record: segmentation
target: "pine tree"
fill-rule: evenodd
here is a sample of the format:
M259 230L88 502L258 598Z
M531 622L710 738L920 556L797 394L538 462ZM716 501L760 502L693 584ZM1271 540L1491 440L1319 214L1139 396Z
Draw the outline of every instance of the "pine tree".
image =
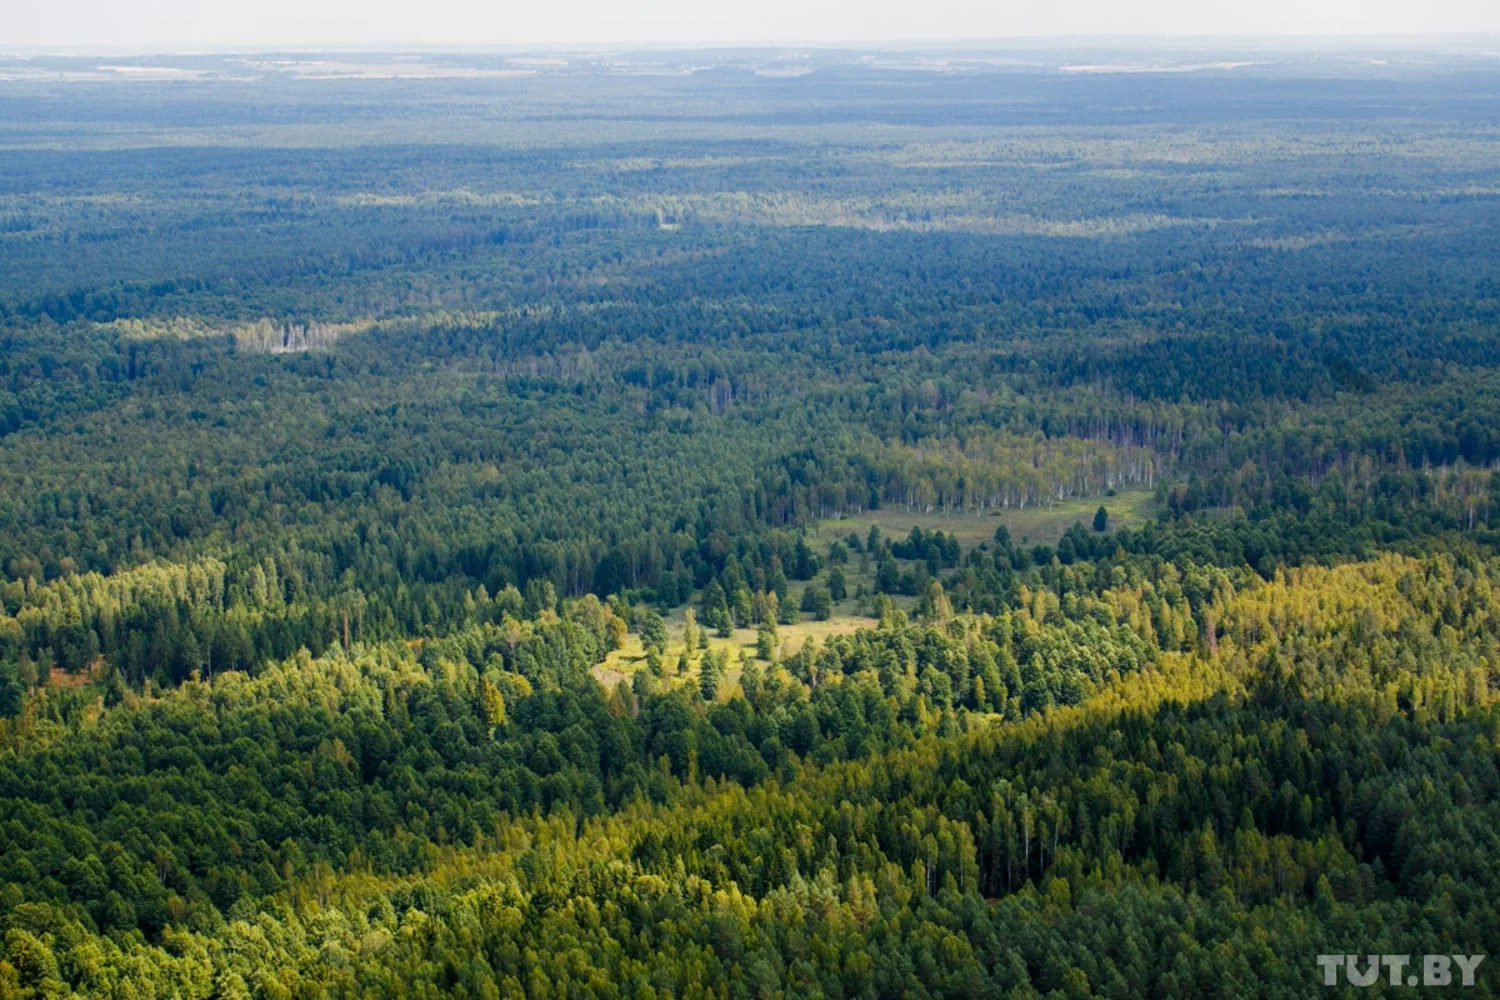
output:
M770 661L774 660L778 642L778 635L775 623L768 619L762 622L757 632L756 651L758 657L763 660Z
M655 647L660 650L665 648L667 643L667 632L665 622L660 614L653 610L648 610L642 618L640 633L642 644L647 647Z
M719 685L723 676L717 656L713 653L703 655L701 659L699 670L699 688L701 698L706 702L711 702L717 699Z

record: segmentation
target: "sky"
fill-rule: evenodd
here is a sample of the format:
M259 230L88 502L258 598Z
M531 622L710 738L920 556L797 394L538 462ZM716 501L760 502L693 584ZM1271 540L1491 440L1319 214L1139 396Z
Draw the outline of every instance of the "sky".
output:
M1117 35L1174 36L1361 35L1500 34L1500 0L252 0L0 0L0 50L23 48L183 49L282 46L547 46L664 43L856 43Z

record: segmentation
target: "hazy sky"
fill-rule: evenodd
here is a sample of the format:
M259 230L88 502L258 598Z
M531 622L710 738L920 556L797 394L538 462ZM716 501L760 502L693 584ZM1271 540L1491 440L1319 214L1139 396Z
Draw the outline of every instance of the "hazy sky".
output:
M531 45L555 43L890 41L912 39L975 39L1025 36L1347 34L1500 33L1500 0L528 0L130 0L0 0L0 48L30 46L128 47L310 45Z

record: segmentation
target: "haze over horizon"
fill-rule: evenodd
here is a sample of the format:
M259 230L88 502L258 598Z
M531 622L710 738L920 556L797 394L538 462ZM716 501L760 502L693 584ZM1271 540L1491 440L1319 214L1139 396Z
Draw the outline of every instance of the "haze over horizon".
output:
M1292 39L1332 38L1435 41L1500 33L1500 5L1464 0L1361 2L1357 0L1274 0L1252 7L1218 8L1187 0L1148 0L1124 5L1098 0L982 4L969 0L940 0L920 5L883 0L857 6L848 0L788 1L707 5L680 0L634 0L616 5L598 0L562 0L543 9L523 4L483 5L470 0L448 0L418 8L388 0L357 4L349 0L268 0L264 3L209 6L179 0L109 3L102 0L65 0L13 10L0 40L0 49L205 49L285 47L552 47L608 45L909 44L924 42L1011 42L1042 39L1240 40L1267 43Z

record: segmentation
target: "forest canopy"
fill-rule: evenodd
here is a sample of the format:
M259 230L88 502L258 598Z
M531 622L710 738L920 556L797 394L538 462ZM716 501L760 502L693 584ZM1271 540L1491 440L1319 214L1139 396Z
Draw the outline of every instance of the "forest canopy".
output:
M1481 54L1049 52L755 52L598 54L226 57L0 57L0 813L0 998L230 998L1299 997L1324 989L1316 955L1491 955L1500 950L1500 262L1500 74ZM1493 996L1498 973L1486 962L1463 995Z

